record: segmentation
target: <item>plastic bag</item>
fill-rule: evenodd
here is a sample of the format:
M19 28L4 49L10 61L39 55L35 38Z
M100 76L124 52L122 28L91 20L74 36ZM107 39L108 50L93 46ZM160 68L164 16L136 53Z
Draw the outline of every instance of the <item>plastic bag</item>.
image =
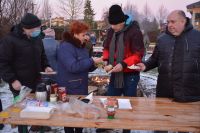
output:
M101 109L97 107L94 105L85 103L81 101L74 98L70 98L69 101L69 105L70 105L72 110L77 113L83 118L88 119L98 119L101 115Z
M66 102L67 103L58 104L59 107L58 107L60 111L64 112L62 113L75 114L76 112L76 111L72 109L72 108L70 104Z
M20 90L20 91L19 95L15 97L13 103L15 104L22 101L25 97L31 93L32 89L29 88L25 86L22 86Z

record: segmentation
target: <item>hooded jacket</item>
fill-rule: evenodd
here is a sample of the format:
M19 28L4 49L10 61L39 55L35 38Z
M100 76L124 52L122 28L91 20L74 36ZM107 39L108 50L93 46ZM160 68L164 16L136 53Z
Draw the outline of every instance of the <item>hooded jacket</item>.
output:
M132 21L128 23L126 20L125 26L128 27L126 31L124 31L124 58L122 62L121 63L123 67L123 72L129 72L127 73L134 72L139 73L134 70L127 68L127 66L130 66L138 63L142 61L141 60L143 56L144 52L144 48L143 37L138 24L137 21ZM111 44L112 36L113 38L114 30L111 28L108 30L107 37L104 42L103 47L104 45L103 55L103 59L106 61L110 60L109 59L109 48ZM116 53L117 53L115 49L115 54L114 58L115 62L114 64L116 65L116 60L117 56ZM117 34L116 38L118 39L119 37L120 36L116 33Z
M34 38L29 38L24 34L22 29L20 25L17 25L12 28L10 33L1 41L0 46L0 72L3 80L11 84L13 81L18 80L22 83L21 84L26 86L34 90L35 90L36 84L40 77L40 72L45 70L45 69L48 65L49 67L47 59L45 54L41 36L38 37L33 39ZM11 89L12 91L16 91L12 88Z
M185 102L192 101L196 101L200 100L200 32L194 29L190 23L188 18L184 31L178 36L173 36L168 30L162 34L158 37L157 44L154 51L152 55L145 63L146 67L146 71L158 67L158 74L159 72L158 78L157 85L156 89L158 97L164 97L175 98L176 101Z

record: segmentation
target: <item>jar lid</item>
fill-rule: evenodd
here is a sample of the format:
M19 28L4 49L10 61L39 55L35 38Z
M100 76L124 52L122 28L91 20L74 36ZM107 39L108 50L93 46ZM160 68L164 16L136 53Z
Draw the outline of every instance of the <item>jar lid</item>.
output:
M41 83L37 85L36 90L38 92L42 92L47 91L45 83Z

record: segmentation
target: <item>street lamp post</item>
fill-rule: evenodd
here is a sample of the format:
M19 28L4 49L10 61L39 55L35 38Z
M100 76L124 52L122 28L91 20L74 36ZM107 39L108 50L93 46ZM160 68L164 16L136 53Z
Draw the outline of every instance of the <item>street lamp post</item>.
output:
M51 15L50 17L50 29L52 24L51 21Z
M49 17L50 29L52 25L51 18L51 13L49 13Z

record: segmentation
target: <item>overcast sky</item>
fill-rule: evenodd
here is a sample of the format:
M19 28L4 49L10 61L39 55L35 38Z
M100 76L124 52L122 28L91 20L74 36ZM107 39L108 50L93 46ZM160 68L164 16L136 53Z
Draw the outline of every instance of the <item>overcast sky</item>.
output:
M113 4L119 4L123 6L125 6L127 2L132 3L138 7L139 12L142 12L145 4L147 1L147 3L151 9L155 16L157 12L160 5L163 5L170 11L177 9L180 9L185 11L186 13L187 11L187 10L186 6L192 3L200 1L198 0L91 0L92 6L95 11L96 15L95 14L95 19L99 20L102 17L103 11L105 8L109 9L109 7ZM188 17L192 17L191 16L188 12L187 15Z
M157 12L159 7L162 5L163 5L170 11L177 9L179 9L185 11L187 16L190 17L191 17L190 13L187 12L187 10L186 6L188 5L196 2L200 0L91 0L92 8L94 9L96 16L95 14L95 19L98 20L100 20L102 17L103 12L107 9L108 10L111 5L116 4L122 5L124 7L126 5L127 1L130 3L132 3L137 6L139 12L142 12L145 4L147 2L148 5L152 11L155 17L156 15L157 17ZM55 3L51 5L57 6L56 5L55 2L59 1L57 0L50 0L51 3ZM54 17L58 14L56 14L54 12L53 17ZM54 11L55 10L57 7L54 7Z

